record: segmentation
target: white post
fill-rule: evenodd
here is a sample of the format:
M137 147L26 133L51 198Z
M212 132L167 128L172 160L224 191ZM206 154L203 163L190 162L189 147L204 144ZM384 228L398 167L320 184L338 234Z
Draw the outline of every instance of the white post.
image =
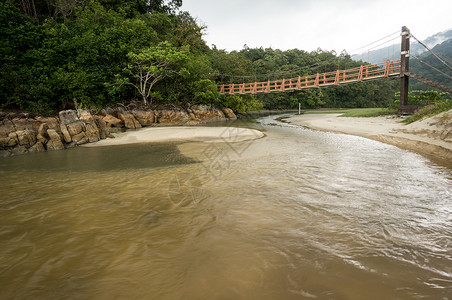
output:
M299 101L299 107L298 105L299 110L298 108L298 114L301 115L301 104Z

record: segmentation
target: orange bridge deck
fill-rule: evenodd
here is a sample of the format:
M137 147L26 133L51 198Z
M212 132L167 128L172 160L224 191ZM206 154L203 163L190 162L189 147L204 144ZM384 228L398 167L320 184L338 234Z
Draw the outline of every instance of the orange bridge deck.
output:
M400 75L401 65L400 60L389 60L383 63L363 65L357 68L336 71L324 73L317 73L316 75L300 76L295 78L275 80L276 81L257 82L237 84L227 84L218 86L220 94L226 95L229 94L235 95L242 94L252 94L265 93L286 92L314 88L327 87L337 85L344 85L364 81L373 80L381 78L391 77Z

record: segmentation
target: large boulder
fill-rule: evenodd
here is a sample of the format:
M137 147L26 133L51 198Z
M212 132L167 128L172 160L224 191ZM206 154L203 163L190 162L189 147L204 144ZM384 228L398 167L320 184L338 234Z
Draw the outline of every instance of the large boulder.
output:
M101 119L106 123L107 127L116 127L120 128L124 127L124 122L121 120L117 118L110 114L108 114Z
M36 120L41 124L47 124L47 125L49 129L53 129L60 133L60 122L58 118L54 117L37 117Z
M62 123L66 125L74 123L78 121L79 121L79 119L75 110L66 110L64 111L60 111L59 113L60 123Z
M36 142L37 141L36 134L34 131L30 130L23 130L19 131L16 131L17 137L18 137L19 145L23 146L27 148L28 148L34 145Z
M223 108L222 111L226 118L231 119L237 119L237 116L235 114L232 109L228 108Z
M47 150L60 150L64 149L64 145L63 145L61 136L58 133L55 129L48 129L47 132L48 137L49 135L49 140L46 145Z
M155 123L155 115L153 111L135 110L133 110L132 113L137 121L143 126L147 126L151 125Z
M110 133L106 123L105 122L102 118L101 116L94 116L95 120L99 133L99 135L100 139L104 139L111 135L110 134Z
M14 124L10 120L6 119L4 119L3 122L0 123L0 137L8 137L9 134L16 131Z
M119 112L119 110L117 114L119 119L123 121L125 127L129 129L135 129L140 128L142 127L140 123L135 118L133 114L125 112Z
M9 147L15 146L17 143L14 139L7 137L0 137L0 149L5 149Z
M37 130L40 124L39 122L33 119L23 118L15 118L10 121L14 124L14 126L16 131L21 131L26 130L33 131L37 132Z
M205 106L199 106L191 109L199 122L209 122L222 121L226 120L226 118L223 112L217 109L208 108Z
M159 124L176 125L183 125L188 123L191 119L189 115L184 111L163 110L163 111L158 112L158 122Z
M48 124L46 123L42 123L38 129L37 140L44 144L49 140L49 137L47 131L49 128Z
M46 150L44 146L43 143L38 140L33 146L28 149L29 154L30 153L43 152L47 151Z
M81 133L85 131L86 129L86 127L84 123L80 121L76 121L76 122L69 124L66 125L68 131L71 137L72 137Z
M72 143L78 145L90 142L94 142L100 140L100 134L96 124L95 120L89 111L85 110L67 110L59 112L60 118L60 128L64 139L66 143Z

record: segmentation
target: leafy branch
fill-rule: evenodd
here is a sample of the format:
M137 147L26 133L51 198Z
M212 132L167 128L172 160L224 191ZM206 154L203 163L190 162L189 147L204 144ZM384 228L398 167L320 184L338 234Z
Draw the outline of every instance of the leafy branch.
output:
M188 59L188 51L187 47L177 48L173 46L168 42L166 41L160 43L156 46L146 48L137 53L129 52L127 56L130 62L124 72L130 77L124 78L117 75L117 83L122 84L128 84L136 88L142 98L144 104L147 105L152 103L151 92L156 83L157 83L165 78L175 75L187 76L188 70L182 67L184 62ZM131 82L130 78L134 79Z

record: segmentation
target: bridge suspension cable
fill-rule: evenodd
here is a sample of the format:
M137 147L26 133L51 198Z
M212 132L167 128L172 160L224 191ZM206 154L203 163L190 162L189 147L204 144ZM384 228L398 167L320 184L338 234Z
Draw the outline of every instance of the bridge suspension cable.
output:
M452 79L452 76L449 75L443 72L435 67L431 65L419 58L415 56L412 56L416 59L423 64L438 72L447 77L451 79Z
M452 67L447 64L444 60L425 44L419 40L413 35L411 33L411 37L412 37L420 44L424 47L430 52L443 64L448 68L451 70L452 70Z
M361 47L351 51L352 54L350 54L352 57L361 55L365 54L365 53L380 47L383 45L390 43L399 38L400 31L397 31L393 33L377 40L373 42ZM353 53L361 49L365 49L360 52L353 54ZM368 49L369 46L373 46L369 48ZM376 44L378 45L373 45Z

